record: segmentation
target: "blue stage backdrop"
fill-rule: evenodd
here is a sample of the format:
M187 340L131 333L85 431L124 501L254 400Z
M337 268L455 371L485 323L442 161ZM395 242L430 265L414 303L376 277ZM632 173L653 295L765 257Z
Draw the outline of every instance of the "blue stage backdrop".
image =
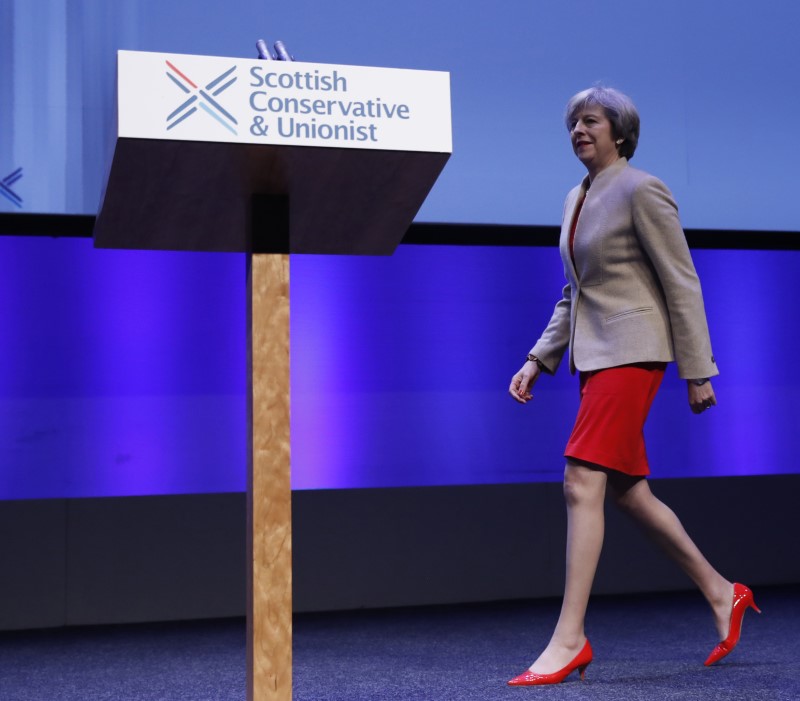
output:
M293 485L300 489L492 483L559 480L563 469L562 451L577 404L577 381L565 368L537 384L534 403L522 407L505 394L508 383L551 313L562 284L561 266L555 249L403 246L390 258L295 256L292 260L292 420ZM89 240L0 237L0 498L76 497L234 491L245 487L245 269L242 255L96 251ZM795 403L800 387L789 360L800 343L798 252L700 251L694 255L703 281L715 350L723 374L715 383L720 405L698 417L689 412L685 385L671 369L653 408L646 433L654 475L664 477L764 474L796 471L793 440L797 427Z
M417 219L421 221L478 223L557 224L564 194L583 173L570 152L562 119L563 106L571 94L600 79L633 95L643 115L642 139L635 163L663 178L676 193L686 226L693 228L800 231L800 215L796 206L796 158L784 123L800 112L800 92L795 88L800 4L793 0L770 0L761 4L740 0L645 2L577 0L568 3L497 0L491 4L458 0L406 0L402 2L293 0L289 2L166 0L2 0L0 16L0 180L22 170L10 189L21 199L0 195L0 211L96 213L104 171L104 157L111 135L116 49L255 57L255 39L284 40L299 60L451 71L455 154Z
M490 5L456 0L348 3L166 0L1 0L0 5L0 212L96 213L110 137L116 49L253 57L255 38L283 39L299 60L451 71L455 153L418 217L418 221L515 224L557 224L565 193L584 173L571 152L562 119L563 105L572 93L600 79L633 95L643 115L642 140L633 163L662 177L677 195L685 226L712 229L800 231L791 131L781 125L800 111L795 73L800 4L791 1L628 3L619 0L548 3L501 0ZM489 483L561 479L563 447L577 403L577 383L563 367L555 378L542 378L533 405L519 407L505 394L508 381L548 319L563 281L555 249L404 246L391 259L294 256L292 263L293 481L297 489ZM245 486L245 376L244 261L241 255L93 251L90 240L0 238L0 498L78 497L236 491ZM646 429L655 476L767 474L796 471L793 446L798 382L788 363L800 340L798 252L698 251L694 256L703 280L715 349L723 373L716 385L719 406L697 418L686 407L685 387L671 369Z

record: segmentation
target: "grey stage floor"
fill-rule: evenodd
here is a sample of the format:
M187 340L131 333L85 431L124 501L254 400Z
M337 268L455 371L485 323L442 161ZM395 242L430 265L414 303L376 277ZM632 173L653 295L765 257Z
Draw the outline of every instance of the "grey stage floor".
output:
M563 684L554 687L508 688L504 682L524 669L547 640L560 602L551 600L483 605L355 612L297 616L295 621L294 699L300 701L487 701L524 698L613 700L792 701L800 698L800 639L800 588L754 588L763 616L747 613L742 641L734 653L716 667L704 668L703 661L716 642L710 615L698 593L593 598L587 623L596 658L581 683L576 673ZM245 697L245 636L243 619L47 630L0 634L0 700L5 701L161 701L242 701Z

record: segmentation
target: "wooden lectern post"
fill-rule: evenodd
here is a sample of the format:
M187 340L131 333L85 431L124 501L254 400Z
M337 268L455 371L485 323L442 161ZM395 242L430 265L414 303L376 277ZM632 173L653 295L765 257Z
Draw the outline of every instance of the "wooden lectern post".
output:
M292 701L292 565L290 450L290 323L289 254L250 254L247 263L249 419L248 458L248 530L247 701Z
M291 534L289 253L390 255L401 240L451 154L449 77L447 73L319 64L269 62L241 59L118 51L117 140L95 229L95 245L100 248L235 252L247 253L248 363L248 701L290 701L292 694L292 583ZM318 89L281 87L279 105L307 104L320 112L284 137L277 121L295 116L268 114L265 70L272 86L292 86L298 75L319 76ZM367 106L384 105L376 112Z

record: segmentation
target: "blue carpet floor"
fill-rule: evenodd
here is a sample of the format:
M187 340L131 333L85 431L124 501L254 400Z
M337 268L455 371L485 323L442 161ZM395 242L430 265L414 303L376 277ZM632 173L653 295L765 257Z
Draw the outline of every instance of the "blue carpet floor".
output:
M586 627L596 655L583 684L576 673L558 687L508 688L504 681L524 670L547 640L560 604L554 600L486 605L355 612L296 616L294 644L294 700L299 701L488 701L526 698L570 700L800 701L800 588L758 588L755 597L765 615L747 613L741 645L717 667L704 668L703 661L716 642L710 615L699 594L670 594L629 597L594 597ZM30 631L0 634L0 701L242 701L245 697L245 622L232 620Z

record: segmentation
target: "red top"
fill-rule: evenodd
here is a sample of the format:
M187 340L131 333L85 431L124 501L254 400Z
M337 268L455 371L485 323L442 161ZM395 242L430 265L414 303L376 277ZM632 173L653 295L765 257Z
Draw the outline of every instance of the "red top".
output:
M570 230L569 243L569 252L574 266L575 263L574 254L574 240L576 228L579 216L587 194L584 192L577 205L573 217Z

